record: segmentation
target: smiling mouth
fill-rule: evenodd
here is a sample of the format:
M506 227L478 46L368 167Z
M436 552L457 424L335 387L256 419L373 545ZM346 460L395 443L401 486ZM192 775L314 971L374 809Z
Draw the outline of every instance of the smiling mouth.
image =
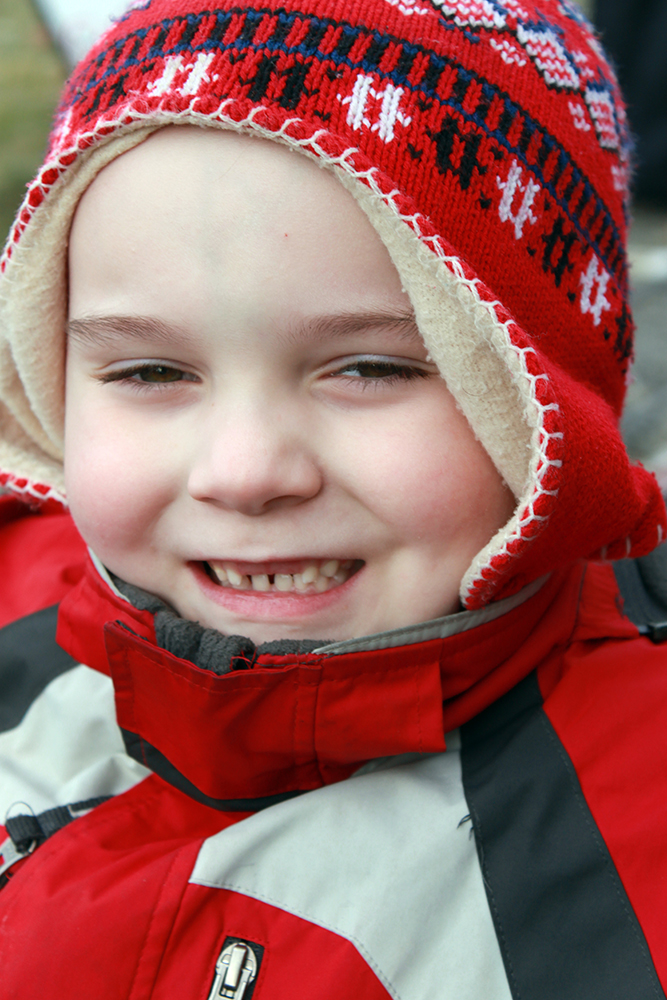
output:
M343 584L363 566L363 560L321 559L311 560L291 561L291 565L265 563L251 564L229 561L210 560L204 563L208 576L218 585L238 592L245 591L257 593L308 594L323 593ZM293 572L286 571L293 567Z

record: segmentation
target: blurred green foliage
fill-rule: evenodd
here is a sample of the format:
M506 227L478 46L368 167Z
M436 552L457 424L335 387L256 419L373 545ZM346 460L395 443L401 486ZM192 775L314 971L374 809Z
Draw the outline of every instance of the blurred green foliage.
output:
M25 194L25 187L41 163L53 113L66 73L64 61L47 34L30 0L0 0L0 246L4 242L15 213Z

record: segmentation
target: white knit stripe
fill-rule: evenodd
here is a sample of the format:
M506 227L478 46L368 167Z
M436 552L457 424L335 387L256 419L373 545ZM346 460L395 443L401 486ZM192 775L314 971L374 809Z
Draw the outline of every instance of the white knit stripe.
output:
M268 903L350 940L395 1000L509 1000L510 993L487 901L469 821L463 821L468 811L462 788L459 751L454 751L391 766L309 793L263 811L209 838L203 845L191 877L193 883L237 892Z
M145 778L150 772L126 755L120 731L117 726L112 682L106 675L80 664L54 679L33 703L18 726L0 734L0 823L4 822L8 810L13 806L12 813L32 811L38 813L53 807L105 795L121 794Z

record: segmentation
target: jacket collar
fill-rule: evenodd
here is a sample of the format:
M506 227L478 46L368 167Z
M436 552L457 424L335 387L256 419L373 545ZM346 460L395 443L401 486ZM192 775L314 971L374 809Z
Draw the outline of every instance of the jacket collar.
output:
M156 646L152 613L134 608L90 562L82 579L61 603L57 640L74 658L113 677L117 716L130 754L197 799L220 809L250 809L346 778L368 759L412 752L429 753L445 750L445 735L481 711L535 668L555 646L565 644L574 627L583 567L552 575L537 589L481 612L465 613L412 628L325 646L313 653L298 655L260 655L250 670L237 670L220 677Z

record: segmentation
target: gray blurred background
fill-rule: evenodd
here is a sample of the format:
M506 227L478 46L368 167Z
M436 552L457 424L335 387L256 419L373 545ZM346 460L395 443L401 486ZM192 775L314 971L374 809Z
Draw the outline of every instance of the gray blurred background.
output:
M40 163L53 109L67 72L106 26L129 6L128 0L0 0L0 233L6 233L25 190L25 186ZM657 186L644 183L642 170L637 180L640 197L635 205L630 244L632 295L637 329L636 356L623 425L625 439L631 454L655 471L667 493L667 168L657 170ZM605 43L613 48L621 79L630 98L630 120L639 136L639 153L644 149L645 118L656 119L667 98L667 0L581 0L580 5L588 17L598 22ZM667 121L662 118L662 132L655 133L667 150Z

